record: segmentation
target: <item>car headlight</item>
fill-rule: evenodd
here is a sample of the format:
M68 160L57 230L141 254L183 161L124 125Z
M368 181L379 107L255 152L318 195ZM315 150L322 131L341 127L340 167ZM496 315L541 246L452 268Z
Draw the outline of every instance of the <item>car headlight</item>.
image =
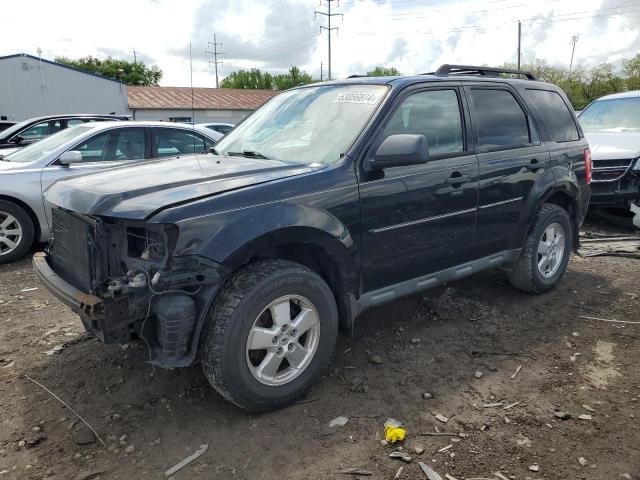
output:
M632 170L636 171L640 171L640 157L638 157L635 162L635 163L632 168Z

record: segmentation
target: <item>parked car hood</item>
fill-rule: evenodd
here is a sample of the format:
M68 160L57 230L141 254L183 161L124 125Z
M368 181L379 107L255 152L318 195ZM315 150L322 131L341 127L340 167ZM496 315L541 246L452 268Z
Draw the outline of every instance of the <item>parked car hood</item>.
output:
M25 173L29 173L35 171L42 171L42 166L37 165L37 162L22 162L0 161L0 175L5 174Z
M10 147L8 148L4 148L0 149L0 155L4 156L5 157L14 152L19 150L24 147Z
M620 159L635 158L640 156L640 132L634 131L611 131L607 132L584 132L590 147L593 159L598 160Z
M215 195L223 192L305 173L318 169L323 166L294 165L272 160L266 160L241 157L226 157L211 155L204 155L158 160L135 166L117 167L56 182L45 193L46 200L63 208L83 214L133 219L146 219L158 211L173 205Z

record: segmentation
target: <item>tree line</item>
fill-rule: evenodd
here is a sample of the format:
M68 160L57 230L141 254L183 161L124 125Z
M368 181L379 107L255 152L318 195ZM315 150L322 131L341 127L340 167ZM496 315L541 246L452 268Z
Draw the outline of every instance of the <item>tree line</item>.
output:
M553 66L542 60L537 60L533 63L522 65L521 69L530 71L541 80L557 85L565 91L574 108L580 110L597 98L608 94L640 89L640 52L632 58L623 61L619 68L609 63L604 63L591 68L576 66L570 73L567 67ZM148 67L142 62L132 62L112 58L100 59L90 56L77 59L63 57L54 58L56 62L89 72L117 79L128 85L157 86L164 73L155 65ZM292 66L286 73L273 74L257 68L235 71L226 76L220 84L221 88L283 90L300 85L321 81L296 66ZM396 67L378 66L365 74L369 76L395 76L402 74ZM505 63L502 68L515 68L515 64Z
M566 93L575 110L581 110L594 100L605 95L627 91L640 89L640 53L628 60L624 60L619 68L609 63L605 63L589 68L582 66L575 67L570 73L567 67L552 66L543 60L537 60L532 64L522 65L520 70L527 70L534 74L540 80L557 85ZM516 68L515 64L505 63L504 68Z

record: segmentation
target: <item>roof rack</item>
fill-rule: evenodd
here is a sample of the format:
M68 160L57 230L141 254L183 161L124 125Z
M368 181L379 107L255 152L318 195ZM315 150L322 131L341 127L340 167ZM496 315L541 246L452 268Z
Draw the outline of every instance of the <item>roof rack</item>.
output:
M479 66L457 65L443 64L436 71L425 74L426 75L446 76L453 75L475 75L491 77L498 77L499 74L511 74L524 76L529 80L538 80L531 72L513 69L507 69Z

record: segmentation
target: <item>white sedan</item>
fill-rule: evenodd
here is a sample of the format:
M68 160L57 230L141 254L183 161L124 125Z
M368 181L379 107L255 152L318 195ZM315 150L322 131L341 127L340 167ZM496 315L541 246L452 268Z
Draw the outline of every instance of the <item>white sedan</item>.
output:
M0 156L0 264L14 261L25 255L36 241L47 241L50 235L51 211L41 195L52 183L60 179L108 168L168 157L175 157L178 162L181 156L208 153L210 149L223 135L218 132L198 126L161 122L114 122L86 124L66 129L6 156Z

